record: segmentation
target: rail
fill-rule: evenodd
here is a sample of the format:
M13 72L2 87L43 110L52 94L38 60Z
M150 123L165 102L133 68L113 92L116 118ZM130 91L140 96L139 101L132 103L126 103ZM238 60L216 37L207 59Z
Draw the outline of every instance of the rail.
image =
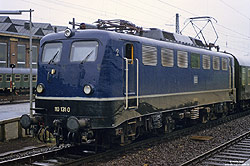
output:
M250 135L250 131L249 131L245 133L225 143L209 151L186 162L181 165L182 166L196 165L200 164L207 159L217 154L220 154L218 153L223 151L223 150L228 148L236 144L247 137L249 137ZM222 162L221 160L220 163Z

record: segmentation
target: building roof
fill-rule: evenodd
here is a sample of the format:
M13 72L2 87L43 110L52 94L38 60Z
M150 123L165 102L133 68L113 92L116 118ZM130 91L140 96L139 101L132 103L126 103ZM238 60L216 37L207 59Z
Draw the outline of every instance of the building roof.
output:
M3 23L12 23L9 17L7 16L1 16L0 18L0 22Z
M18 32L15 26L11 23L0 23L0 31L3 31L14 32L14 33Z
M15 35L24 36L26 37L30 35L29 26L29 20L10 19L8 16L0 16L0 33L3 33ZM32 22L32 36L40 38L46 35L51 33L55 33L55 28L57 32L65 30L68 27L62 26L54 26L49 23L42 23Z

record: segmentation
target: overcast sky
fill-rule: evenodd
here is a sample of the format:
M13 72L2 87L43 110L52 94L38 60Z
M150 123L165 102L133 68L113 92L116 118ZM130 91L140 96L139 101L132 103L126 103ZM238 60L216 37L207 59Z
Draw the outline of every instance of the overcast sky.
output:
M55 25L62 25L71 27L68 23L74 17L77 22L81 22L92 23L98 19L124 19L132 22L139 26L149 28L151 27L163 29L167 31L174 32L175 30L175 17L176 13L180 13L180 29L184 28L184 23L189 17L206 16L210 16L218 20L214 24L220 39L215 43L220 45L221 49L229 51L235 54L245 55L250 54L250 0L69 0L0 0L0 10L34 9L35 10L32 16L33 22L46 22ZM215 39L215 36L210 25L205 32L207 40L212 43ZM193 31L189 25L182 33L186 35L194 35ZM10 16L11 18L24 19L29 19L29 14L24 14L21 16ZM203 24L199 24L199 27L206 23L204 21Z

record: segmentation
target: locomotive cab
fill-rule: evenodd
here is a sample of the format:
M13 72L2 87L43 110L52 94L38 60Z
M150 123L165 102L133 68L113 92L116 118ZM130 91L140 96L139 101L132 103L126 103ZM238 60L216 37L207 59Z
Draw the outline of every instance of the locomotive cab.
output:
M28 128L32 125L41 125L37 128L44 128L56 136L65 137L62 139L71 141L80 140L82 136L88 139L93 139L95 135L93 131L103 128L110 128L114 122L112 116L112 112L114 105L120 104L114 101L114 96L119 96L118 91L114 92L114 89L122 89L122 66L123 60L119 52L118 45L115 50L113 44L110 39L112 34L95 30L79 30L70 33L67 29L64 33L60 33L46 36L42 39L39 56L38 71L38 76L35 105L35 111L34 118L28 118L25 115L21 121L23 128ZM35 118L40 120L35 124L31 120ZM117 80L119 84L113 85L112 80ZM116 58L117 63L113 63L114 58Z

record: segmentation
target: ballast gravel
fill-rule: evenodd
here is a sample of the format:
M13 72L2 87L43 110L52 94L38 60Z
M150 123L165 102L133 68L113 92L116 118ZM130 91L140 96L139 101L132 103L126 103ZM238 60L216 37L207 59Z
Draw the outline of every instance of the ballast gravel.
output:
M250 116L246 116L241 118L240 118L215 127L194 133L194 134L170 141L167 141L164 143L140 150L135 150L135 151L114 156L114 158L108 161L100 161L93 163L83 164L86 165L113 166L153 166L157 165L162 166L178 166L187 161L228 141L240 135L241 135L250 130ZM192 136L209 136L213 138L206 141L199 141L191 139Z

